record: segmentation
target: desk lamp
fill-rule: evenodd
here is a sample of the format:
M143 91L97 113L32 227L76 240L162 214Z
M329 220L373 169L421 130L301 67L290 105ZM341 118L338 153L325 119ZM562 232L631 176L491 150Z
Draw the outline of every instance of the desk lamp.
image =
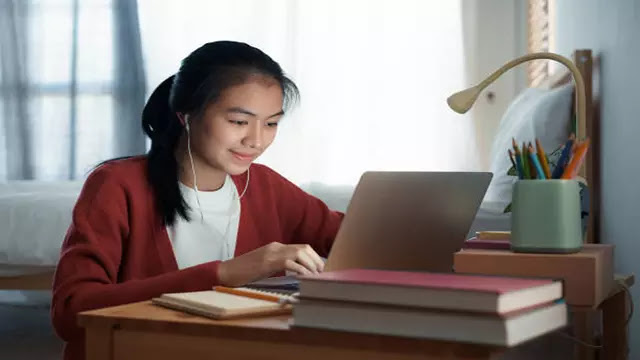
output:
M511 247L513 251L524 252L570 253L580 251L582 244L582 227L580 221L580 210L579 187L576 181L549 180L545 181L524 181L516 181L513 191ZM584 80L579 70L571 60L557 54L546 52L540 52L525 55L508 62L477 85L453 94L447 100L449 107L456 112L462 114L467 112L476 101L481 91L510 69L524 62L540 59L548 59L557 61L569 68L575 80L577 119L579 124L586 124L586 98ZM577 138L584 135L575 133Z
M584 81L580 72L573 62L567 58L554 53L543 52L524 55L505 64L476 86L457 92L447 98L447 102L450 108L456 112L462 114L467 112L475 102L482 90L492 83L504 73L514 67L522 63L534 60L543 59L548 59L557 61L568 67L575 80L577 118L579 124L586 124L586 98ZM576 134L577 139L586 134Z

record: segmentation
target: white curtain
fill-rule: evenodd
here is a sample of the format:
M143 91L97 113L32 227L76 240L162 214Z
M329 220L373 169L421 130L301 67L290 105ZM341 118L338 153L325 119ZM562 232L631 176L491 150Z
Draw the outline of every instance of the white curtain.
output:
M220 40L244 41L261 49L278 61L300 88L302 101L284 120L273 145L259 160L297 183L319 182L330 185L355 184L362 173L368 170L478 170L472 118L454 113L446 105L446 96L465 87L465 81L461 2L457 0L440 1L408 0L324 0L320 1L268 0L200 1L138 0L148 93L161 81L177 70L181 59L205 42Z
M0 181L31 179L50 181L82 178L99 162L112 157L144 153L145 145L139 115L145 99L145 85L136 2L128 0L0 0Z

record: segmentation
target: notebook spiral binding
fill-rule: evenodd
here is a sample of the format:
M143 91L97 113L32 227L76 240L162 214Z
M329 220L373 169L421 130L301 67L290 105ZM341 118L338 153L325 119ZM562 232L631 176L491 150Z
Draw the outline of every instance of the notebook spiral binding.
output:
M299 292L290 293L280 292L273 290L269 290L259 289L250 287L246 287L241 290L248 291L268 295L276 296L280 298L280 304L293 304L298 303Z

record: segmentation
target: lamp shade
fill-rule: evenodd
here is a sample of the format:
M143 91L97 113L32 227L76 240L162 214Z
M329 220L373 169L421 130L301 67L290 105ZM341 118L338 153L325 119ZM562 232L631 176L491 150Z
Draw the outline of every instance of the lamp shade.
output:
M462 114L467 112L473 105L480 94L481 90L476 87L472 87L467 89L453 94L447 98L447 102L450 108L456 112Z

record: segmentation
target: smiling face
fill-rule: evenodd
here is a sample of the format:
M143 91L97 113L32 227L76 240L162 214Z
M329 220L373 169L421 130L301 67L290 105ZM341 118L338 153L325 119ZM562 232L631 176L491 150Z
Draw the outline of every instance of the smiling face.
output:
M228 88L222 92L217 101L209 105L201 117L190 121L191 150L194 161L198 178L198 185L202 183L201 173L207 177L224 178L225 174L237 175L243 173L249 168L250 164L268 148L275 138L278 123L283 114L283 100L282 89L276 81L265 77L253 76L245 83Z

